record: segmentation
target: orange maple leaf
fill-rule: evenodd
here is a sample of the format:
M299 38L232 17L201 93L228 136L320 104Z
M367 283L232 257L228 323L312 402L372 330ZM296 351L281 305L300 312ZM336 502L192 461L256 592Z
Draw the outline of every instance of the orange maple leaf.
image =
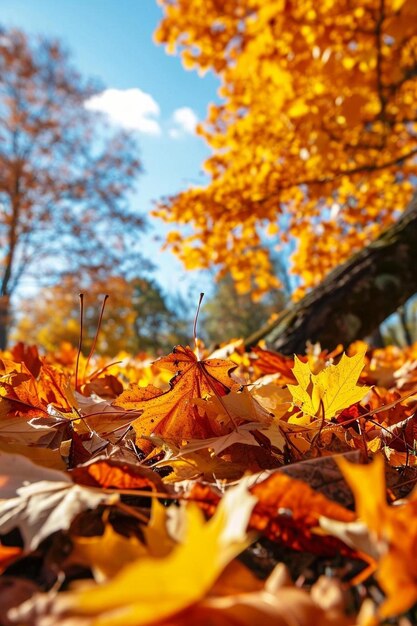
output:
M27 418L33 416L39 416L40 413L47 414L48 405L52 404L57 408L63 411L69 411L71 407L66 397L66 388L68 384L68 376L42 361L38 377L33 375L24 362L18 363L2 359L0 363L0 372L4 372L0 377L0 417L11 416L23 416Z
M27 345L22 342L18 342L11 350L11 354L15 362L20 363L24 363L27 368L32 374L36 378L39 374L42 364L37 347L33 345L31 346Z
M132 423L138 437L148 436L152 433L158 434L166 439L179 444L184 440L195 438L204 438L220 434L207 416L200 413L194 399L214 396L221 397L229 393L237 384L230 376L230 372L236 368L236 364L229 360L215 359L199 360L189 347L176 346L171 354L157 360L155 364L176 374L170 381L170 389L164 392L150 384L144 388L133 386L121 394L113 404L127 409L142 410L142 415Z
M47 414L47 402L44 402L41 398L34 378L23 363L20 366L16 364L16 369L1 377L0 382L0 417L23 415L26 417L37 416L41 413Z

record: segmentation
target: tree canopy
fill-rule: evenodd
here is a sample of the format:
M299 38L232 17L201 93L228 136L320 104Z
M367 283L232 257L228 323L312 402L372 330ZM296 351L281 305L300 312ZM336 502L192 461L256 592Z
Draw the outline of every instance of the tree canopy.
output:
M181 225L170 232L167 245L182 259L188 269L216 266L222 276L229 271L241 292L250 290L255 279L255 296L277 285L268 249L273 245L293 244L292 271L301 278L296 297L318 283L332 268L371 241L403 211L410 200L417 171L417 122L415 105L417 94L417 5L415 0L300 0L164 0L160 0L165 14L154 37L172 53L179 50L186 68L215 72L221 80L221 104L210 106L206 121L197 128L213 151L203 166L210 180L206 187L194 187L162 201L155 213L166 221Z
M135 139L120 131L98 129L98 116L85 108L86 101L100 89L100 85L83 79L72 66L68 54L58 41L28 38L22 31L2 29L0 43L0 346L4 346L10 317L10 297L28 271L38 280L47 278L49 283L62 272L102 276L113 272L116 266L121 275L129 272L133 262L136 273L140 258L139 237L144 225L143 217L128 207L128 195L135 187L140 167Z

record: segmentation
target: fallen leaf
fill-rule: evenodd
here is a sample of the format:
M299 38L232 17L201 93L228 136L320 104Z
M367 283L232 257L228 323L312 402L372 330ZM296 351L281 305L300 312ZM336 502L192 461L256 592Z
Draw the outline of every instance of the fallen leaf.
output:
M293 372L294 363L294 359L283 355L276 352L264 349L256 345L251 351L255 358L253 361L254 366L259 370L262 375L277 374L279 379L282 384L295 383L296 379Z
M243 422L256 422L263 425L268 425L272 423L273 415L264 408L251 394L246 387L238 392L232 391L223 397L213 396L206 399L196 399L195 403L200 410L201 415L205 414L209 417L210 422L220 434L224 434L226 428L232 429L237 427Z
M321 516L343 521L353 521L355 517L353 513L310 488L306 483L293 479L279 471L271 474L269 478L252 486L250 491L258 500L251 517L249 528L260 531L272 540L280 542L295 549L309 551L321 554L333 554L341 549L341 544L335 543L331 537L327 537L317 534L315 530L319 528L319 521Z
M240 478L246 470L245 458L238 463L227 461L209 452L209 450L203 448L195 452L189 452L180 456L166 459L155 463L152 467L159 468L168 467L172 469L170 473L162 479L165 484L174 484L177 482L200 479L215 482L218 480L226 480L231 481Z
M308 363L304 363L296 357L293 372L299 385L287 385L293 397L293 402L307 415L311 417L317 417L321 405L323 407L324 419L330 420L338 412L361 400L371 388L364 386L358 386L357 381L364 366L364 352L359 352L350 358L344 353L337 365L328 365L317 374L313 374Z
M187 530L183 542L177 546L164 558L143 557L136 560L122 568L113 579L99 586L92 586L78 591L61 593L54 600L53 604L46 603L58 625L61 615L81 623L112 626L140 626L161 621L176 614L204 598L224 569L251 541L245 533L248 518L253 507L253 499L247 494L246 502L241 500L243 494L239 493L241 513L232 510L232 501L225 498L213 517L207 523L198 508L191 504L186 507ZM15 614L21 621L26 610L31 610L36 603L42 604L42 596L23 606Z
M42 366L42 362L39 356L38 350L36 346L31 346L27 345L22 342L19 342L12 348L11 353L13 360L19 363L24 363L26 367L31 373L36 379L40 372Z
M178 455L180 457L202 449L211 449L215 455L219 455L223 451L230 446L236 443L241 443L247 445L251 445L258 446L259 444L251 433L252 432L261 426L257 423L254 422L250 423L245 423L223 436L211 438L190 440L185 446L181 447L180 451Z
M229 393L236 384L229 374L237 365L228 360L214 359L199 361L191 349L187 347L177 346L171 354L156 361L159 367L176 373L170 382L170 389L164 392L152 386L144 388L134 387L122 393L113 405L142 412L141 416L132 423L138 438L145 437L155 433L178 444L185 440L208 437L218 433L214 432L209 420L199 414L194 400L211 396L222 397Z
M112 459L95 457L96 458L71 470L70 475L74 482L85 486L131 490L136 489L149 489L164 492L165 488L160 476L153 470L143 465L136 465Z
M256 380L251 390L251 394L256 401L267 411L273 414L275 418L279 420L285 415L291 411L292 403L292 396L287 387L284 388L279 385L277 375L273 374L264 376L260 379Z
M107 438L114 433L120 432L123 428L128 429L133 421L140 415L140 411L125 410L116 406L94 394L89 397L85 397L77 392L75 394L75 402L82 419L73 422L75 428L80 434L94 431L99 435Z
M0 450L0 498L3 499L13 498L21 487L27 486L40 481L57 482L65 482L71 485L71 480L65 472L40 466L21 454L10 454Z
M148 554L146 547L134 536L126 537L117 533L109 523L106 522L103 535L92 537L71 536L73 550L67 563L82 565L90 567L93 573L95 580L100 583L115 576L123 567L135 560Z
M26 550L34 550L41 541L57 530L67 529L76 515L83 510L96 508L100 504L104 503L111 504L117 501L117 495L103 494L72 483L65 473L38 467L23 457L0 453L0 461L3 466L0 476L0 494L4 499L0 501L0 533L6 533L17 527L21 532ZM7 462L10 475L4 473L4 466ZM13 476L13 466L18 472ZM33 470L32 477L29 470ZM45 479L46 475L51 480Z
M20 444L12 444L5 442L0 436L0 451L3 452L25 456L30 460L37 464L37 465L58 470L65 470L66 467L59 451L41 447L18 445Z
M36 417L42 414L47 415L47 402L40 398L35 380L30 372L26 370L25 364L21 364L20 371L16 370L0 377L0 419L5 419L9 416L15 416Z
M417 549L417 497L412 493L410 498L392 506L387 505L383 456L376 456L372 463L365 465L356 465L342 459L337 462L355 496L356 510L359 518L367 527L374 542L374 552L378 557L376 577L386 596L385 600L379 607L377 613L380 618L384 619L402 614L413 606L417 601L417 578L413 557Z

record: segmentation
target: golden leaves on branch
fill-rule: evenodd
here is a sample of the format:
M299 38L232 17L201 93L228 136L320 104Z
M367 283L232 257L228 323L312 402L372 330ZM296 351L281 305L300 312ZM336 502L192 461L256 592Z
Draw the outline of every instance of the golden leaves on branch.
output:
M178 255L188 269L216 266L222 275L229 271L240 291L261 295L277 284L265 242L278 246L290 240L295 243L291 270L302 279L296 298L318 283L330 270L373 239L394 220L397 212L405 209L411 197L417 168L415 157L417 152L415 102L417 95L416 49L417 18L414 0L393 0L345 3L308 0L290 3L261 0L224 1L161 0L164 16L155 34L156 41L165 45L169 53L179 52L186 67L218 74L222 103L210 106L206 121L196 130L209 144L213 153L203 164L210 181L207 186L193 187L161 202L154 213L174 227L166 245Z

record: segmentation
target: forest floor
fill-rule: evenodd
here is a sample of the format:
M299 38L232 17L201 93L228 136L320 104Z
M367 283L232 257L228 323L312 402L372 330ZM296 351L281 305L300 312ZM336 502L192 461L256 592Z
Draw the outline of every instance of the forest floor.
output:
M417 545L417 451L417 344L408 348L369 349L362 341L329 353L311 345L306 354L289 358L259 346L248 353L237 340L209 355L202 345L193 348L176 346L170 354L154 361L149 355L87 358L65 343L56 352L40 356L37 348L18 344L0 358L0 625L73 626L208 625L225 626L338 625L417 624L417 576L414 561Z

